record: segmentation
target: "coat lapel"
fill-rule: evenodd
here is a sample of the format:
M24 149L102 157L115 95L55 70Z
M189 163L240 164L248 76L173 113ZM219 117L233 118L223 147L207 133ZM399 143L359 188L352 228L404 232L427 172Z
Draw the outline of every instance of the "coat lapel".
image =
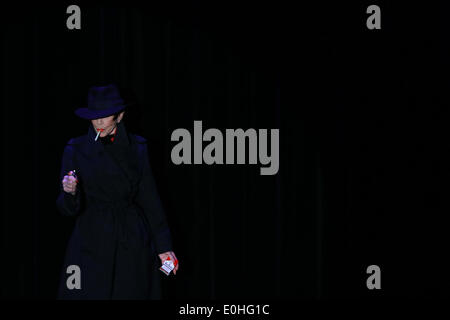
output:
M88 129L87 140L88 153L93 156L105 150L103 143L99 139L95 142L95 138L97 134L91 124ZM113 142L121 147L126 147L130 145L130 139L127 132L124 124L121 121L117 126L116 140Z
M130 174L128 166L125 168L125 161L132 163L132 168L136 168L138 159L135 156L135 148L127 132L124 124L120 122L117 127L117 131L114 143L116 145L110 146L116 149L113 153L105 147L100 140L95 141L96 134L92 125L89 126L87 138L87 153L94 170L100 170L94 175L100 178L102 172L107 175L112 173L120 175L122 179L119 180L109 181L115 188L122 189L126 185L131 189L133 189L137 182L133 180L134 175ZM100 189L104 189L102 185L99 182L98 186ZM120 154L119 158L115 157Z

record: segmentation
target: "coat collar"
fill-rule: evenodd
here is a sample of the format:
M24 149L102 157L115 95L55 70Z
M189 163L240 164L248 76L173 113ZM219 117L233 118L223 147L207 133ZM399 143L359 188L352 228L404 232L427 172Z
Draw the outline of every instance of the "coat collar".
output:
M123 122L119 122L117 126L117 131L115 137L115 141L112 143L122 146L128 146L130 143L130 139L124 124ZM104 149L103 143L98 139L95 142L95 138L97 134L94 129L91 123L88 130L87 138L89 147L89 149L99 151Z

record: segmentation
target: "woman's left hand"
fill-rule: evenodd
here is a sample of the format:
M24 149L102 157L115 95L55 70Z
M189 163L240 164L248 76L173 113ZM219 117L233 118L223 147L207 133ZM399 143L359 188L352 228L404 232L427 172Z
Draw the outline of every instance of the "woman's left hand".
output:
M161 254L158 254L158 255L161 260L162 265L167 258L167 257L171 257L169 258L174 262L178 260L176 257L174 252L173 251L169 251ZM176 276L176 271L177 271L179 267L179 263L177 261L177 263L173 270L173 272Z

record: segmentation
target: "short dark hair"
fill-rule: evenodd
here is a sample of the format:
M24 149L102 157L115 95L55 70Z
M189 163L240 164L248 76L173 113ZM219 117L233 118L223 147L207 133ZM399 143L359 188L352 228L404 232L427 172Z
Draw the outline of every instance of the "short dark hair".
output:
M115 113L113 116L114 116L113 119L114 120L116 120L120 114L122 112L126 110L124 108L123 110L119 110L121 111Z

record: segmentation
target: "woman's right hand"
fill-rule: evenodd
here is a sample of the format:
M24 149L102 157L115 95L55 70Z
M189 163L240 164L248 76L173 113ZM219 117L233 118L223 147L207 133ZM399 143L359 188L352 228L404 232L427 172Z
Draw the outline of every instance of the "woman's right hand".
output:
M62 181L63 189L64 191L73 195L75 195L77 186L77 179L72 175L73 173L73 171L71 171L67 174L69 175L65 175Z

